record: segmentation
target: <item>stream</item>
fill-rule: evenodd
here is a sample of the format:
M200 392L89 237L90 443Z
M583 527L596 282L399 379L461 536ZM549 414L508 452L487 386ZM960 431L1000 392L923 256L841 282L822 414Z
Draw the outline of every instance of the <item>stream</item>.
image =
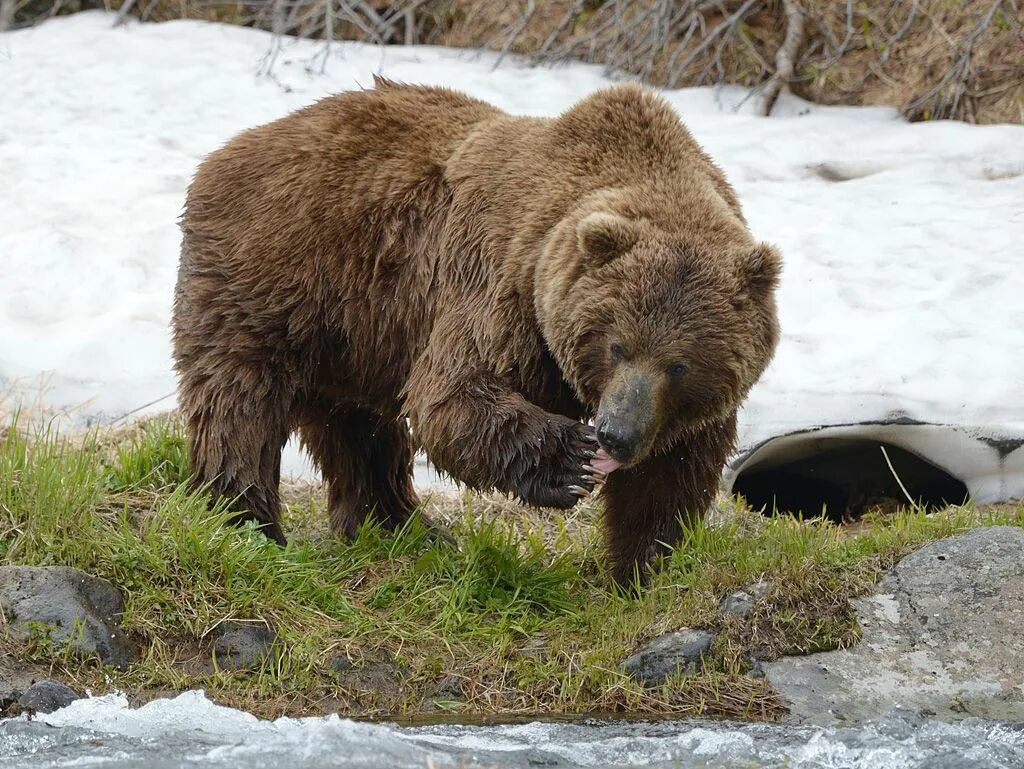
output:
M1019 769L1024 767L1024 725L970 719L951 724L896 711L874 722L855 727L830 728L690 719L642 721L603 719L522 722L499 725L441 724L418 726L357 722L335 716L260 720L250 714L214 704L199 691L189 691L171 699L158 699L134 710L120 693L81 700L51 714L0 720L0 765L7 769L53 769L71 767L173 769L189 767L228 769L274 769L379 768L384 769L499 767L507 769L601 767L619 767L831 769Z

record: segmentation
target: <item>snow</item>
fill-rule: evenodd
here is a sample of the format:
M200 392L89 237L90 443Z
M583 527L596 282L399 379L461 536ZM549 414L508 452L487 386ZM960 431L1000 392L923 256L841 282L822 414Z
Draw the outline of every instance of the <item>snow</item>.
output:
M335 44L320 74L321 43L285 41L268 76L260 74L273 38L256 30L198 22L113 26L113 16L92 11L50 21L38 27L0 35L0 392L70 412L78 422L104 421L174 406L168 325L179 238L176 224L190 176L204 156L242 129L266 122L333 92L369 84L375 71L398 80L452 86L521 114L555 115L608 81L597 67L576 64L548 70L508 60L495 70L493 55L433 48ZM1024 126L972 126L948 121L910 125L886 108L821 108L784 95L774 118L757 118L743 88L669 90L665 95L736 186L755 235L780 246L786 261L779 301L784 336L777 357L741 414L741 447L748 450L775 436L827 426L912 420L925 423L904 444L954 470L964 456L971 468L959 473L980 500L1024 495L1024 450L998 440L1024 438L1024 166Z

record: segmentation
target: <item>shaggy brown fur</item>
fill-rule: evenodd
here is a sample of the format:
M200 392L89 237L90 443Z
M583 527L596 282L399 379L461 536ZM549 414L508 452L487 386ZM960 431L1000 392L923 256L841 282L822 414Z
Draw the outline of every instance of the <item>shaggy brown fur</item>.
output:
M605 485L607 526L616 579L628 580L660 543L678 539L677 516L700 516L709 504L734 437L737 407L772 355L778 337L773 292L780 260L771 248L753 243L731 188L664 101L636 86L617 86L592 95L557 119L518 118L450 90L406 86L378 80L374 89L340 94L239 136L204 161L189 191L174 314L175 353L196 476L283 542L278 510L279 452L295 428L329 483L331 521L349 536L370 513L395 527L418 507L410 479L414 445L420 445L438 468L475 489L501 489L533 505L567 508L577 501L571 486L593 486L583 467L594 457L595 430L580 421L595 416L607 450L624 464Z

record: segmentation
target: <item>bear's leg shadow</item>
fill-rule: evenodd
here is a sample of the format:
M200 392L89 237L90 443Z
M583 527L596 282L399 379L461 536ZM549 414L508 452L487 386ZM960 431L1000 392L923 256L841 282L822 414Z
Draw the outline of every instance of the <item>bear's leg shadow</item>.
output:
M204 387L192 388L187 381L182 383L180 401L188 435L193 488L206 487L215 499L230 499L230 508L237 512L236 521L256 520L266 535L281 544L286 542L279 518L279 489L281 452L288 438L287 403L283 398L269 397L263 402L256 402L230 388L214 392L208 379Z
M678 521L688 524L701 520L718 491L720 475L735 438L735 416L723 422L699 428L687 435L668 452L651 456L635 467L615 471L609 475L603 492L607 543L612 559L612 576L620 586L627 587L636 582L643 586L648 580L647 566L654 557L669 550L677 544L683 533Z
M402 525L416 510L419 503L413 488L413 448L410 434L403 420L385 418L367 411L348 408L333 408L331 404L319 403L307 413L299 430L302 442L319 468L329 490L329 512L332 524L336 531L349 538L354 537L360 525L372 514L387 529L393 530Z

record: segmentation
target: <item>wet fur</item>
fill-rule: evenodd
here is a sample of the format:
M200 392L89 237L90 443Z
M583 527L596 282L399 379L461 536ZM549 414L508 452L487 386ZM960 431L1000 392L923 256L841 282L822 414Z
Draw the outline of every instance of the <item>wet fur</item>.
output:
M475 489L500 489L534 505L569 507L577 500L569 491L594 445L583 420L593 415L615 367L603 351L609 333L648 335L662 317L692 319L688 346L710 359L699 368L709 379L693 385L685 418L658 412L659 433L644 463L611 475L606 492L607 531L617 579L626 580L658 545L678 538L677 515L700 516L710 501L735 435L735 410L773 351L777 334L772 293L777 257L769 250L761 269L732 189L665 103L634 85L599 91L556 120L508 116L490 105L445 89L403 86L378 79L373 89L343 93L238 136L203 162L190 188L182 223L183 245L174 309L174 351L194 475L283 542L278 506L280 451L296 429L328 482L332 523L349 536L371 512L389 526L401 525L418 506L411 482L412 454L419 445L438 468ZM595 210L628 217L643 230L640 249L599 265L580 247L577 224ZM686 252L649 255L653 236L676 238ZM695 347L698 333L713 333L714 343ZM690 281L667 294L664 281Z

